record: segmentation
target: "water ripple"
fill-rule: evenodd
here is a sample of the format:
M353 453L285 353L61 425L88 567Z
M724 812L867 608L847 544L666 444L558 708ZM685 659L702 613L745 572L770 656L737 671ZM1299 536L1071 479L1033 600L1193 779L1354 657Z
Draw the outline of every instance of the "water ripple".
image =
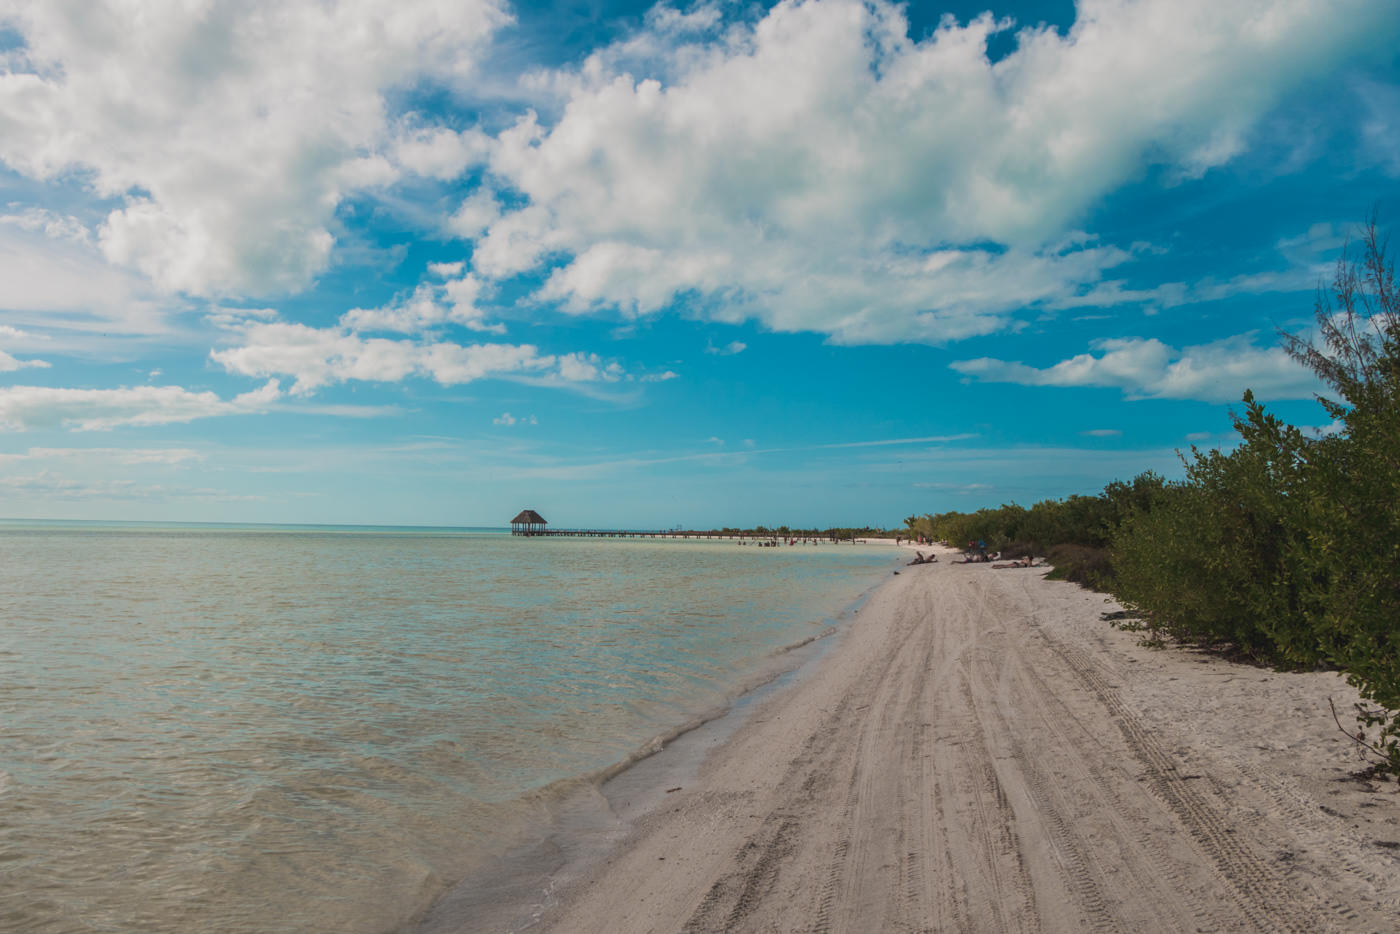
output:
M0 927L7 931L381 931L393 928L483 861L528 837L546 819L552 788L621 761L653 737L715 704L775 648L809 637L890 567L885 551L829 547L757 550L716 543L538 540L471 534L49 529L0 529Z

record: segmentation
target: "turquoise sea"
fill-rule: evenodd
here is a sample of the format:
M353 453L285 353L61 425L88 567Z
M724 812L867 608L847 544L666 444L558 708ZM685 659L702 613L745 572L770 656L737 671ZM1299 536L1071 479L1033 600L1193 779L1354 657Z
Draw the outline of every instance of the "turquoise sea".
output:
M0 929L9 932L383 932L399 930L459 883L489 870L506 852L554 832L561 801L697 717L724 707L793 646L818 636L898 562L886 546L739 547L735 542L517 538L491 530L54 523L0 522Z

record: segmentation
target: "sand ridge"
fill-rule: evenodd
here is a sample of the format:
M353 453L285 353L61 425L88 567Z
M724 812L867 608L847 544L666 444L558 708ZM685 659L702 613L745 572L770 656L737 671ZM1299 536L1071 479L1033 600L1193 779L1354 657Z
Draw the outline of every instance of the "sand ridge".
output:
M1117 605L1072 585L1043 580L1044 570L951 564L948 553L938 565L908 567L874 593L817 671L771 698L706 762L697 786L683 789L638 823L629 841L582 879L541 901L537 915L516 930L570 932L1179 931L1386 931L1400 929L1400 808L1396 796L1348 776L1359 768L1326 710L1327 695L1348 707L1354 696L1334 674L1282 675L1180 650L1153 651L1098 619Z

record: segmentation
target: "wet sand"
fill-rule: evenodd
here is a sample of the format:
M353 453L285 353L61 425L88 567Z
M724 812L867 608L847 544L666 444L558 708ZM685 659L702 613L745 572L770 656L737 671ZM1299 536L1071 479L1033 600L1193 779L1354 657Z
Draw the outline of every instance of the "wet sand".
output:
M1118 606L1073 585L1042 580L1045 570L951 564L946 551L939 564L906 568L875 592L814 671L762 700L734 734L707 756L694 782L669 794L583 877L551 884L523 929L573 934L642 932L1129 931L1389 931L1400 927L1400 794L1356 775L1364 766L1331 719L1328 696L1346 711L1356 696L1335 673L1280 674L1181 649L1151 650L1099 619Z

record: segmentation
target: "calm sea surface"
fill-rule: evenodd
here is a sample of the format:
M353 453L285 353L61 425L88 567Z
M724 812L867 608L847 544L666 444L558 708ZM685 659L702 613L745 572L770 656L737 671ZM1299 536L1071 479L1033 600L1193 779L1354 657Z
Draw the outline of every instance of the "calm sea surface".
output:
M447 888L548 824L563 790L637 754L649 741L724 701L779 650L823 632L839 611L888 574L896 559L891 548L839 546L759 548L726 543L513 538L501 533L443 530L48 526L0 522L0 931L390 932L420 912Z

